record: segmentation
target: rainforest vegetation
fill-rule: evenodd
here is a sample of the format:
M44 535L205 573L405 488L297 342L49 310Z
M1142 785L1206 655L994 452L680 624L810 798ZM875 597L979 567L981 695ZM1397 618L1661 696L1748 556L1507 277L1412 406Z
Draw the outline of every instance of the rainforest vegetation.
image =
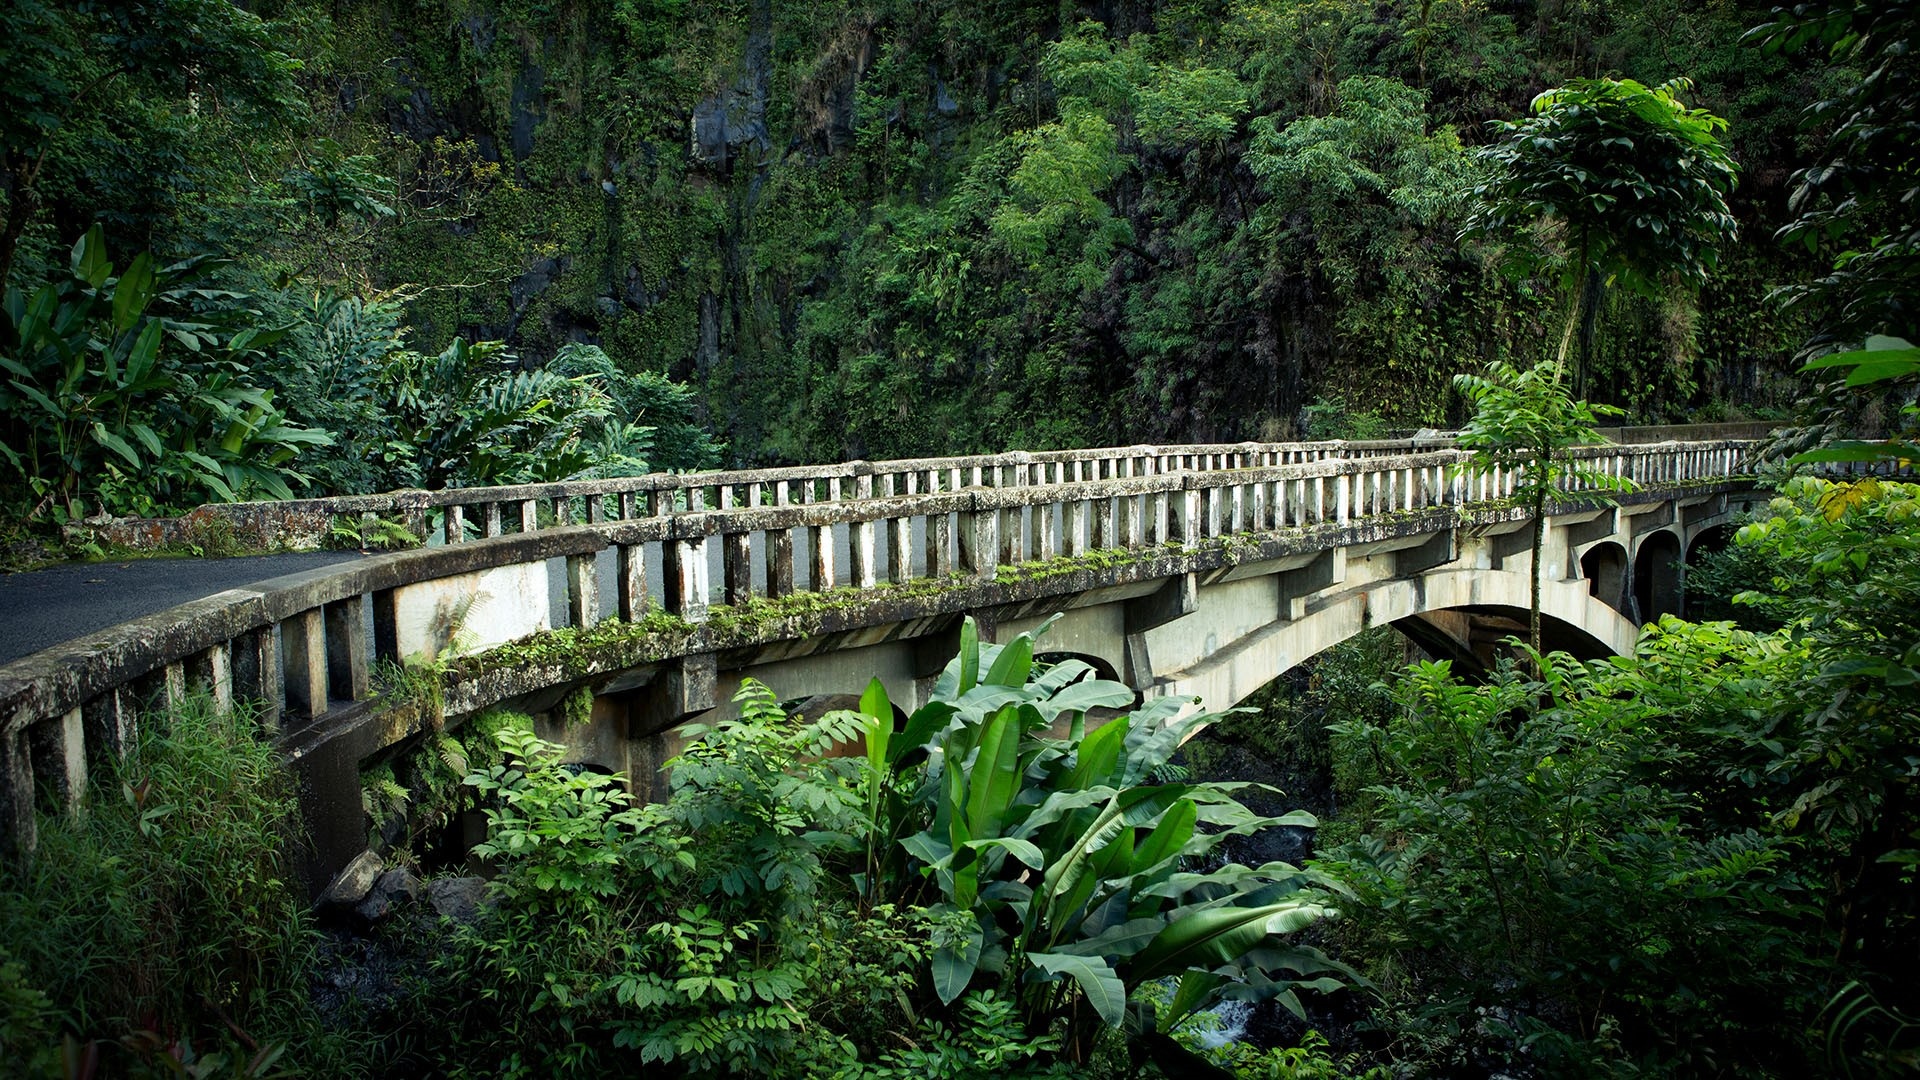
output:
M193 700L152 718L79 814L47 814L35 853L0 872L0 1059L30 1075L577 1076L646 1069L691 1076L1904 1076L1920 1067L1920 487L1891 476L1920 459L1917 12L1903 0L1764 3L1663 0L1178 0L1094 4L647 0L11 0L0 12L0 527L10 563L62 552L81 518L178 513L199 503L917 454L1463 429L1463 446L1539 482L1605 417L1648 423L1757 418L1783 424L1762 479L1776 490L1725 551L1688 570L1690 614L1648 624L1634 655L1584 663L1518 639L1487 674L1424 659L1382 627L1279 679L1243 712L1191 715L1045 654L1045 637L982 642L969 622L929 704L899 720L877 679L854 708L798 717L757 683L665 766L652 803L561 759L528 716L494 711L427 738L363 775L370 843L391 866L360 906L313 912L294 877L299 828L291 776L247 713ZM388 692L432 707L438 672L393 669ZM1819 471L1865 461L1878 479ZM463 821L478 847L445 851Z
M1644 422L1778 416L1797 394L1792 355L1819 326L1811 311L1767 304L1771 288L1814 279L1874 231L1830 216L1790 247L1773 237L1803 211L1789 197L1827 130L1800 110L1856 84L1866 66L1814 43L1770 50L1742 40L1768 6L1727 2L1227 0L1113 5L470 0L326 5L299 0L79 3L21 0L1 14L0 278L18 294L5 321L5 500L17 522L177 510L201 501L542 478L612 470L1381 431L1458 423L1453 375L1555 355L1570 300L1587 305L1578 330L1582 395ZM1725 119L1726 229L1703 266L1631 273L1587 248L1586 217L1519 218L1460 240L1503 162L1477 153L1542 90L1606 76L1654 86L1686 78L1685 105Z

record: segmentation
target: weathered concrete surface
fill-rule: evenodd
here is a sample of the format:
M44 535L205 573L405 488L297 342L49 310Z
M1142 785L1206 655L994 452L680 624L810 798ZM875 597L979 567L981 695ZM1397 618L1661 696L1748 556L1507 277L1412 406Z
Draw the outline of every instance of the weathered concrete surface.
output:
M551 598L548 568L544 562L515 564L402 586L395 593L397 654L407 662L432 661L443 654L456 655L477 652L551 628Z

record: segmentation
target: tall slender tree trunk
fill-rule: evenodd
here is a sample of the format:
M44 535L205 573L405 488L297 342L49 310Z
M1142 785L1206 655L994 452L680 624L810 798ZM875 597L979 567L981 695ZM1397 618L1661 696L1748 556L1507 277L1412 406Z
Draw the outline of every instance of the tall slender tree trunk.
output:
M0 289L4 289L11 272L20 239L29 220L37 208L37 193L34 189L34 172L23 159L7 170L7 208L4 222L0 222Z
M1546 476L1551 460L1544 458L1537 463L1542 467L1534 495L1532 511L1532 522L1530 582L1530 645L1537 655L1540 651L1542 642L1541 627L1542 559L1544 543L1544 509L1547 496Z

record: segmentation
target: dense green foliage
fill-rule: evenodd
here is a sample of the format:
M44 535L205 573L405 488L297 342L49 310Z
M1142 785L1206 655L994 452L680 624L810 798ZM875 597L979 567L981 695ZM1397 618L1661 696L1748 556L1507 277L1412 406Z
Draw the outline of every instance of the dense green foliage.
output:
M490 800L488 839L476 853L498 861L500 907L441 962L433 993L465 1004L427 1036L445 1062L501 1061L509 1073L591 1070L621 1060L670 1062L696 1074L817 1075L966 1074L1092 1058L1105 1029L1119 1030L1132 990L1165 978L1181 979L1156 1022L1166 1030L1222 995L1257 1001L1337 985L1340 964L1276 940L1323 915L1329 881L1287 865L1203 867L1199 859L1219 841L1276 823L1240 808L1229 785L1188 783L1156 776L1182 737L1207 723L1205 714L1174 722L1175 701L1082 734L1086 709L1131 702L1130 690L1094 679L1077 661L1035 671L1032 636L994 647L967 638L928 704L895 736L884 690L870 689L862 709L795 726L756 683L741 691L741 718L692 733L703 738L668 766L673 792L664 804L637 807L603 775L561 770L557 751L520 726L499 731L506 758L468 781ZM865 759L821 755L856 736L867 742ZM1066 740L1045 735L1055 721L1074 729ZM848 889L847 863L863 867Z
M1568 285L1549 273L1510 281L1454 241L1468 214L1462 194L1488 176L1469 151L1542 90L1695 81L1690 104L1728 118L1727 147L1748 180L1729 203L1745 237L1690 289L1608 296L1594 306L1588 395L1651 420L1778 403L1757 379L1797 345L1798 324L1760 308L1768 285L1807 276L1767 236L1786 222L1785 179L1802 160L1793 111L1806 100L1851 92L1855 67L1905 63L1883 33L1828 58L1742 47L1765 4L1357 2L1346 0L1187 0L1101 9L1099 22L1049 5L933 10L917 4L442 1L416 5L159 0L142 6L15 4L7 16L6 224L21 238L8 280L26 293L54 275L58 251L93 224L164 262L212 251L238 260L236 286L400 304L412 349L436 358L455 340L503 342L535 369L572 344L598 345L622 371L683 379L699 396L698 418L743 462L1181 439L1238 438L1301 431L1316 400L1365 401L1398 426L1456 420L1448 379L1497 359L1524 366L1551 349ZM361 457L310 471L330 482ZM1873 233L1880 209L1847 212Z
M260 740L249 709L217 715L208 699L192 699L179 709L143 717L137 746L113 770L97 773L83 814L42 816L35 856L27 866L9 865L0 881L0 1054L27 1075L77 1075L81 1060L92 1060L105 1075L172 1076L183 1063L201 1075L268 1075L273 1069L334 1074L352 1061L351 1032L327 1029L303 989L317 952L310 917L293 883L291 860L297 818L293 782L274 747Z
M1537 678L1507 666L1484 686L1465 685L1442 664L1419 665L1400 686L1396 711L1336 724L1335 758L1348 813L1340 831L1352 838L1321 864L1359 893L1336 954L1365 967L1384 992L1374 1024L1392 1037L1392 1053L1432 1068L1538 1067L1554 1075L1791 1073L1849 1068L1857 1075L1897 1075L1916 1061L1909 1018L1919 1006L1903 970L1917 945L1913 846L1920 841L1912 747L1920 734L1913 663L1920 658L1914 486L1800 480L1740 536L1746 567L1772 571L1736 600L1760 608L1777 630L1665 620L1646 629L1635 656L1582 664L1551 656Z
M866 886L876 897L921 897L930 877L936 902L925 910L941 927L931 954L933 990L944 1004L985 982L1021 1004L1029 1030L1041 1034L1063 1023L1068 1054L1081 1061L1090 1055L1100 1023L1118 1028L1140 986L1171 979L1177 984L1170 999L1132 1024L1171 1032L1192 1014L1222 1000L1280 1000L1298 1012L1300 989L1338 989L1347 970L1313 949L1274 942L1329 915L1337 883L1278 861L1254 869L1234 863L1196 873L1220 842L1276 826L1312 824L1311 815L1260 816L1235 797L1242 785L1169 779L1168 762L1178 745L1214 720L1179 698L1162 698L1088 732L1087 711L1130 705L1135 694L1074 659L1035 672L1031 634L999 646L979 644L970 619L962 630L960 655L943 671L930 700L895 737L886 694L876 679L862 702L868 754L871 841ZM1049 737L1064 723L1067 738Z
M29 523L47 514L62 520L97 510L138 514L215 499L291 497L291 486L306 480L291 463L301 449L330 443L328 434L292 423L275 404L273 390L255 385L249 369L280 334L262 332L250 298L205 284L214 267L203 257L162 267L142 253L116 275L98 225L73 246L67 273L29 295L8 288L0 334L0 435L4 435L0 497Z
M1474 210L1465 233L1504 245L1506 264L1521 273L1545 263L1556 264L1570 307L1556 359L1571 366L1575 394L1586 394L1594 315L1604 287L1616 284L1642 296L1656 297L1665 289L1700 286L1718 264L1720 246L1733 238L1737 228L1728 203L1737 169L1717 135L1728 123L1703 109L1689 109L1675 96L1692 85L1681 77L1650 89L1632 80L1577 80L1539 95L1528 118L1496 124L1497 138L1478 154L1491 176L1473 189ZM1546 257L1534 231L1547 226L1559 230L1557 257ZM1584 329L1578 354L1569 354L1576 329Z

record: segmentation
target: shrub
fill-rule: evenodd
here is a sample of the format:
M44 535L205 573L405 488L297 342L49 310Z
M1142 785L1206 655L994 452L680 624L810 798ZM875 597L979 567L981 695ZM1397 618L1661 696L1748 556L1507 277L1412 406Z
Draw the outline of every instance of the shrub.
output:
M33 858L0 889L0 928L13 962L0 958L0 994L6 998L10 1044L31 1061L49 1035L97 1043L108 1071L126 1071L168 1056L246 1058L287 1052L286 1064L343 1075L355 1066L345 1037L322 1031L304 991L315 945L303 898L291 884L288 850L296 818L293 782L272 745L259 740L249 709L220 712L205 698L192 698L168 712L143 714L138 743L115 768L97 774L83 813L43 817Z

